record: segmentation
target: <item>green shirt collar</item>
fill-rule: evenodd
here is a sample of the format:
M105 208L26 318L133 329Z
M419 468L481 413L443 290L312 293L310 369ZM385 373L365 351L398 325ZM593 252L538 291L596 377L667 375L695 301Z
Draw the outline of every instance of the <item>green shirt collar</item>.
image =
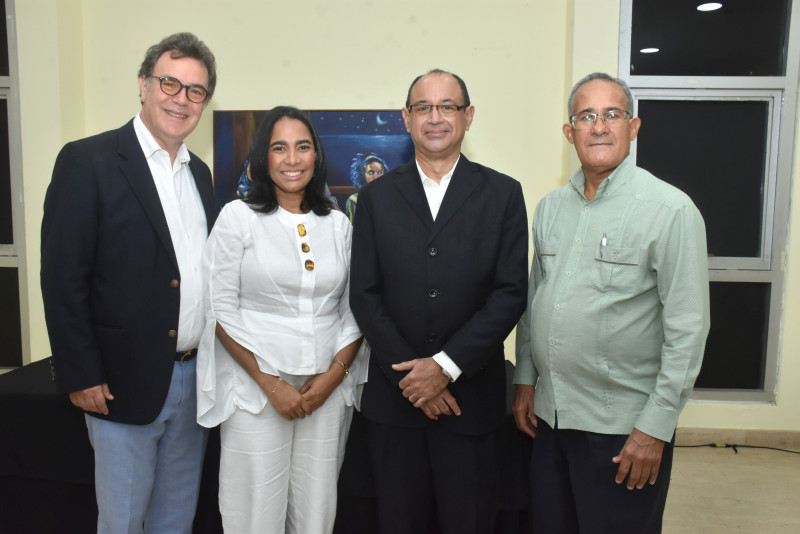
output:
M629 154L623 161L601 184L598 188L597 194L601 195L605 193L611 194L615 192L627 182L628 182L633 175L636 168L633 157ZM585 181L585 177L582 167L574 174L570 180L571 186L585 199L584 191Z

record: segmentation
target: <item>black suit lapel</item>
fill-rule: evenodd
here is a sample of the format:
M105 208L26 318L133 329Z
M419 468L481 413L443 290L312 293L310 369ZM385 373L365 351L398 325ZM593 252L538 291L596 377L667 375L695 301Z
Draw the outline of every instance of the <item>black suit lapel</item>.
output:
M178 265L168 226L153 178L135 132L132 120L120 129L118 152L121 157L120 170L130 184L145 212L153 225L155 231L177 269Z
M206 216L208 231L210 233L216 218L216 211L213 190L213 185L211 181L204 176L203 167L199 162L199 158L190 152L190 156L189 167L192 173L193 178L201 199Z
M474 165L462 154L449 184L442 203L434 223L430 237L431 241L456 213L481 182L481 175L473 169Z
M427 200L416 165L416 161L413 161L397 169L394 180L395 185L404 199L408 203L424 225L426 229L430 230L434 223Z

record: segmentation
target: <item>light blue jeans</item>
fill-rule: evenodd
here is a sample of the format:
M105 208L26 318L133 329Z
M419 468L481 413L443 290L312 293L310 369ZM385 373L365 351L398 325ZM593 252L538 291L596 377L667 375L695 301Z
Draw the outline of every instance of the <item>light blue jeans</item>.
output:
M173 534L191 533L198 497L201 474L208 432L196 423L196 358L186 363L175 362L169 392L163 408L156 420L147 425L123 424L86 416L89 438L95 451L95 483L99 513L98 522L98 534L132 534L136 533Z

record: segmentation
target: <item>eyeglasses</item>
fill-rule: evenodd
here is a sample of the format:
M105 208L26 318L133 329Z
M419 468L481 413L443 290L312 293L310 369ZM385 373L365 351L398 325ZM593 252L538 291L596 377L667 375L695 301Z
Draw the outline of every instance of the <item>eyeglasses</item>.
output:
M451 115L458 111L465 109L467 105L443 104L438 105L424 104L415 104L408 107L409 111L414 115L421 116L430 114L435 107L441 115Z
M581 113L573 115L569 117L570 122L575 129L580 130L588 129L594 126L598 117L601 117L604 124L610 128L624 124L624 120L632 118L632 112L625 110L612 110L601 113Z
M308 271L313 271L315 266L313 260L307 259L304 264L305 269ZM297 226L299 235L304 238L307 234L307 230L303 224L298 224ZM304 254L310 252L310 247L307 243L303 242L301 245L301 250Z
M204 87L200 85L185 85L176 78L168 76L157 77L153 76L149 77L159 79L161 91L170 96L178 95L181 90L185 88L188 100L194 103L204 103L208 97L208 90Z

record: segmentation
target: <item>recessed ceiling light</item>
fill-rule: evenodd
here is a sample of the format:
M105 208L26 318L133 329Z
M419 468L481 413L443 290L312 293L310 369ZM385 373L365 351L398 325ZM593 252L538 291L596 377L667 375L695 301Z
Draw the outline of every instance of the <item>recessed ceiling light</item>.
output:
M659 52L661 50L658 48L644 48L640 50L640 53L650 54Z
M697 6L697 10L700 11L711 11L719 9L722 7L722 4L717 2L708 2L710 3L705 3Z

